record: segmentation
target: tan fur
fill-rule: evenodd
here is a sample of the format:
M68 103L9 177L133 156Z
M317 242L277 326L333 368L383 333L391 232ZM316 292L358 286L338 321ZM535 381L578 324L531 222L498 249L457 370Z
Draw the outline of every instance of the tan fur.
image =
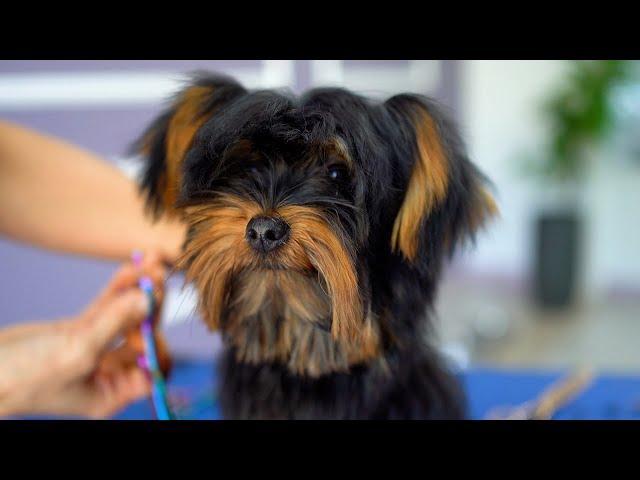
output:
M322 145L321 148L322 153L327 156L333 156L339 159L348 167L352 169L354 167L352 158L349 153L348 148L344 141L340 137L335 137L326 144Z
M479 196L478 200L474 203L474 207L472 212L471 225L471 229L475 231L480 228L490 219L499 215L499 210L495 201L491 193L485 188L481 186L478 196Z
M433 120L426 111L421 109L415 113L415 121L416 140L418 151L403 202L394 223L391 240L391 250L401 252L407 260L413 260L416 256L419 243L419 231L422 220L430 213L435 206L445 198L448 184L448 169L447 162L436 126Z
M369 315L365 318L358 290L358 281L352 258L316 209L302 206L286 206L266 213L258 204L233 196L225 196L210 204L185 208L185 216L192 229L193 235L178 266L185 269L187 280L194 282L200 293L200 307L210 328L222 330L236 348L238 359L250 363L278 361L286 364L292 372L314 376L334 371L345 371L352 365L376 357L380 352L379 326ZM287 244L271 253L266 265L256 257L244 239L246 226L250 219L261 214L278 215L289 224L291 231ZM327 328L330 320L330 333L317 325Z
M174 205L181 179L180 168L185 155L197 131L207 118L199 113L202 103L211 90L205 87L192 87L185 91L176 111L170 120L166 140L166 154L167 176L168 181L164 193L164 201L165 207L169 208Z
M358 332L363 316L362 307L358 291L358 281L352 259L334 232L326 224L317 210L309 207L291 206L285 206L278 211L291 227L291 235L288 250L298 257L305 254L313 266L318 272L325 283L332 302L333 321L332 326L332 335L337 339L353 340Z
M313 324L324 324L331 312L331 304L316 279L299 273L283 271L250 272L237 290L237 294L231 301L231 312L223 328L231 343L235 346L238 360L249 363L279 362L286 364L292 372L313 377L332 372L347 372L351 365L367 361L379 355L380 351L378 325L370 319L366 320L361 332L353 341L336 341L329 332Z
M194 86L184 91L174 105L174 112L169 121L165 142L166 156L166 169L159 180L159 187L163 194L163 206L169 214L175 213L174 206L177 196L181 179L181 166L185 156L198 130L211 115L202 112L202 106L212 91L210 87ZM141 153L147 156L150 152L150 143L156 132L150 132L141 147Z
M244 239L247 221L261 211L257 205L235 197L230 197L211 204L185 208L186 220L193 232L193 237L187 244L178 265L180 269L186 269L186 280L194 283L200 293L201 308L205 315L205 320L211 329L218 329L227 298L227 290L234 272L251 261L251 252Z

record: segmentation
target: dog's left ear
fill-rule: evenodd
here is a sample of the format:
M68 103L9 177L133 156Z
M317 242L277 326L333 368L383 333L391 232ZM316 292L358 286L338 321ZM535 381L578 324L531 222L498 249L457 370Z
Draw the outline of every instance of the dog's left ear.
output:
M392 97L384 103L393 123L392 128L394 135L392 142L396 158L399 186L404 195L396 215L390 240L392 251L401 254L406 261L413 264L429 264L440 259L443 253L452 254L456 246L462 241L474 238L475 233L491 217L498 213L493 197L489 192L487 178L468 160L463 143L454 124L431 100L419 95L402 94Z
M190 84L177 94L168 109L152 123L132 148L133 152L142 154L145 158L146 166L141 181L141 189L146 197L147 205L156 217L162 212L172 213L179 194L183 161L193 142L199 129L214 115L226 105L246 93L245 89L233 79L220 75L196 72L192 77Z

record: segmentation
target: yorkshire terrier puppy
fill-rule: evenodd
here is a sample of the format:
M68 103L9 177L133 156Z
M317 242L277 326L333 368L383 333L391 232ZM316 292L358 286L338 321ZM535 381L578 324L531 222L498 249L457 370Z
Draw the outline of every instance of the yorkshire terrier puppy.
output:
M470 161L455 127L432 100L420 95L401 94L380 103L339 88L315 89L298 98L275 90L248 91L230 77L199 73L137 142L136 148L147 160L140 185L153 212L169 212L179 216L190 226L179 267L198 289L200 312L209 327L222 333L227 348L221 363L220 405L225 419L457 419L465 417L465 396L429 341L429 320L444 260L477 231L497 211L483 175Z

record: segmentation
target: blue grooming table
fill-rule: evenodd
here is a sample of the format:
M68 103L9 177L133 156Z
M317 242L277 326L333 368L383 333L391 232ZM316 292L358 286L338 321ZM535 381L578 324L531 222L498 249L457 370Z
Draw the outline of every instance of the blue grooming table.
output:
M568 373L563 371L505 370L486 367L475 367L460 374L469 399L469 412L472 419L483 419L489 411L497 407L518 405L536 397L552 383ZM553 419L640 419L640 376L630 376L602 374L596 377L593 383L577 397L557 412ZM173 373L168 383L170 397L179 418L190 419L221 419L214 394L217 379L214 364L210 361L179 361L175 362ZM150 400L144 400L132 405L114 418L123 420L144 419L155 419Z

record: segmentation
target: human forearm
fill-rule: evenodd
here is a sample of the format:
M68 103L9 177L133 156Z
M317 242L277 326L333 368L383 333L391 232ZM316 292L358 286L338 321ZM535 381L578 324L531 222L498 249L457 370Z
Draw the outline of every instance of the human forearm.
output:
M171 261L178 254L184 233L184 227L177 221L165 218L153 224L144 212L143 202L135 184L116 168L87 151L54 138L31 131L0 120L0 232L16 239L46 248L119 260L128 258L132 249L159 250Z

